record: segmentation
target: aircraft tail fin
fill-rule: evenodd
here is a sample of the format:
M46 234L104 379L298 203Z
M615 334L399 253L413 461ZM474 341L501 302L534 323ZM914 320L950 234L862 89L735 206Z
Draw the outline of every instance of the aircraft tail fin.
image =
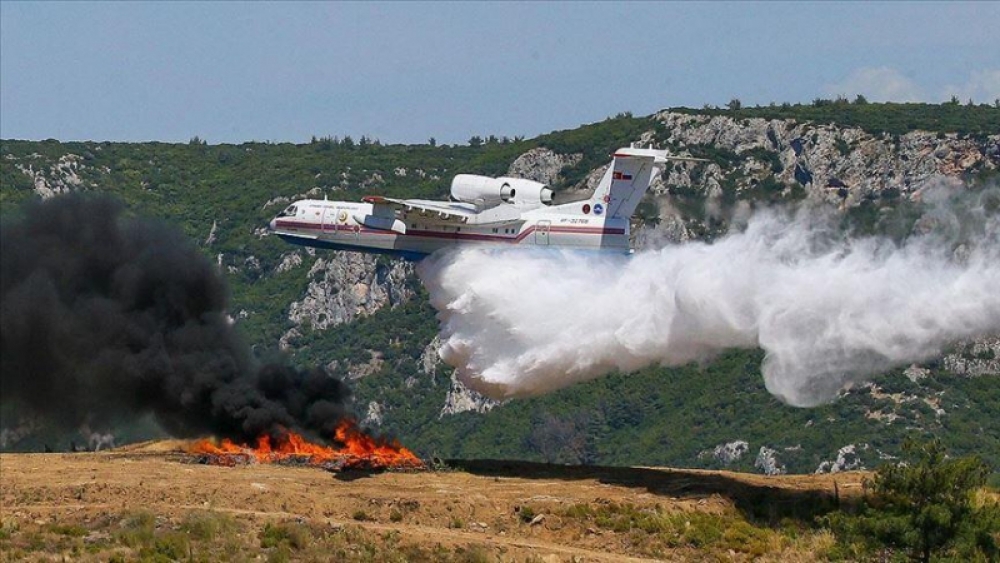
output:
M668 157L666 150L659 150L630 147L620 149L615 152L612 163L600 182L591 199L595 214L605 213L608 218L618 217L627 219L631 217L643 196L655 177L662 171L666 162L677 157Z

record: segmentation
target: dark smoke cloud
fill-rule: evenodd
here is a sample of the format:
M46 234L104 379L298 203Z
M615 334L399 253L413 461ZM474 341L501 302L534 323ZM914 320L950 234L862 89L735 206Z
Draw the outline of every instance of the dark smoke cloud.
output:
M125 216L123 206L111 198L69 195L34 204L0 226L0 385L3 400L25 405L64 428L99 427L128 416L153 413L164 429L176 437L210 434L246 441L283 427L329 438L336 424L343 418L350 391L344 383L320 369L302 371L283 365L258 365L226 316L227 288L215 268L179 231L163 223Z

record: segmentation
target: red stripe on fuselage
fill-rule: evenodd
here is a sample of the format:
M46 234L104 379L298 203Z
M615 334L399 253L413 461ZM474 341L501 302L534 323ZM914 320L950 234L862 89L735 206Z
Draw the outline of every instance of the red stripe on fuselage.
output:
M539 229L534 225L522 231L516 236L509 236L475 233L450 232L418 230L408 230L405 235L390 231L364 228L351 225L323 225L293 221L276 221L276 227L326 231L345 231L351 233L357 232L366 234L377 235L416 237L459 240L472 240L517 243ZM549 233L599 235L625 235L625 229L619 228L590 227L550 226Z
M626 230L619 228L585 227L551 227L549 232L558 233L591 234L623 235Z

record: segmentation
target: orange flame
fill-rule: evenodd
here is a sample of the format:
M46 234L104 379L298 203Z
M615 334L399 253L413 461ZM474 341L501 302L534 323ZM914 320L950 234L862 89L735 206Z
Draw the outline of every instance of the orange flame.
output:
M375 439L361 431L354 420L344 418L335 429L335 442L343 445L339 448L311 443L295 432L287 431L280 435L273 445L270 435L261 435L254 446L238 444L226 438L217 444L207 439L199 440L188 449L189 453L210 456L209 463L231 466L251 462L265 463L298 462L313 465L327 465L342 469L358 468L375 469L424 469L424 463L411 451L394 440Z

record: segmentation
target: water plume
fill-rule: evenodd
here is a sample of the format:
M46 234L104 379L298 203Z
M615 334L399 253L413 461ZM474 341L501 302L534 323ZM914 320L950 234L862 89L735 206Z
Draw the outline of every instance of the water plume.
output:
M847 385L865 380L894 367L932 359L956 341L1000 332L1000 228L996 190L958 197L935 195L940 189L925 193L928 208L911 235L900 242L880 237L851 238L840 226L840 216L812 208L762 210L751 215L743 225L713 243L691 242L636 253L629 257L555 250L464 249L430 257L417 268L439 313L443 345L438 352L468 387L494 398L539 395L614 371L629 372L651 365L675 366L710 359L725 349L758 347L766 351L762 371L768 391L794 406L812 406L832 400Z

